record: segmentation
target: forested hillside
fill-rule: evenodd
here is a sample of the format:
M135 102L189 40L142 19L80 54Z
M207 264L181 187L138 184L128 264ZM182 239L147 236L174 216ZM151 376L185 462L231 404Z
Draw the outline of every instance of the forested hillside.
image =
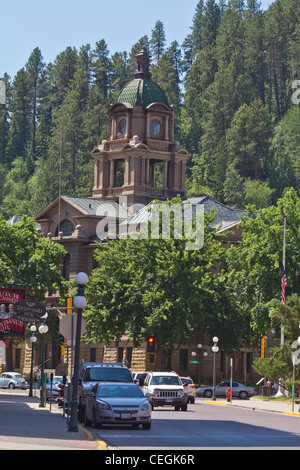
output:
M300 158L300 110L292 96L295 91L291 86L300 76L300 0L276 0L267 11L261 11L258 0L200 0L197 5L190 32L182 45L175 41L168 45L163 23L158 19L149 36L144 36L130 50L110 54L104 37L94 45L84 44L78 51L71 46L60 53L52 63L45 64L40 48L35 48L24 65L13 78L6 75L7 105L0 105L0 208L5 217L26 214L34 216L58 196L60 152L62 156L62 195L91 196L93 183L93 159L90 154L91 150L107 137L108 109L122 87L131 79L135 66L134 56L144 46L152 55L152 77L165 91L176 114L175 137L191 154L187 168L187 181L188 195L207 194L231 206L241 208L251 202L262 208L274 202L292 185L299 192Z

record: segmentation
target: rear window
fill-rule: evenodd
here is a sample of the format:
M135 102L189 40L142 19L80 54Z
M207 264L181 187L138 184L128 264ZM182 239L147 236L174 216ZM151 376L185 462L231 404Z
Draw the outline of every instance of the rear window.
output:
M87 381L95 381L102 382L100 381L121 382L133 382L131 374L129 370L124 368L115 368L111 367L107 368L101 368L98 367L94 368L87 368L84 380Z

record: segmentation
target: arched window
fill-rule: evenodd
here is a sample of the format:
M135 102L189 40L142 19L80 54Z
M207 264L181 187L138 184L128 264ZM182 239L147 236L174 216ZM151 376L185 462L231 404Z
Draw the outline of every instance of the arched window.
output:
M62 231L65 237L66 236L71 236L73 233L75 229L75 228L73 224L70 220L64 219L60 224L59 231ZM58 226L55 233L56 238L58 235Z

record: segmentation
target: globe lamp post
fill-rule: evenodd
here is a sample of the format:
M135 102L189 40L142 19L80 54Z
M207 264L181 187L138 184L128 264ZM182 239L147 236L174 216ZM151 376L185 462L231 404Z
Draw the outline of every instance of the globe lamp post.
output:
M77 323L76 328L75 347L74 364L74 368L72 388L72 394L70 410L70 418L68 432L78 432L77 412L78 410L78 378L79 372L80 350L81 327L82 319L82 312L85 307L86 309L87 302L84 293L85 287L88 281L88 277L86 273L81 272L76 275L75 281L78 287L78 292L73 301L73 305L77 311Z

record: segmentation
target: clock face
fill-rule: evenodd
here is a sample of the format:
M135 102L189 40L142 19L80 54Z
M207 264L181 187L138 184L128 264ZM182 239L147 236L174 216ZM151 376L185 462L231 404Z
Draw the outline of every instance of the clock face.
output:
M155 135L159 135L161 131L161 125L159 120L155 119L152 119L150 123L150 130L151 134Z
M118 125L118 133L122 135L124 135L126 132L127 122L126 124L126 119L121 119L121 120Z

